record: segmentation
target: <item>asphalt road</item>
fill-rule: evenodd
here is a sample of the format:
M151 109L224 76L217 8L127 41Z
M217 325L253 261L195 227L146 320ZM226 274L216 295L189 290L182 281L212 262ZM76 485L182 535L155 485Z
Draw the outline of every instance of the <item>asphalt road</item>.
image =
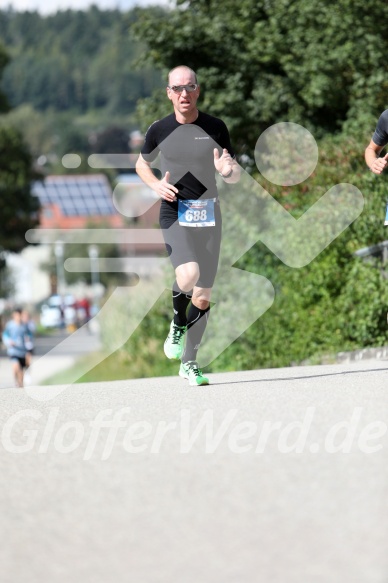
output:
M0 557L2 583L80 582L85 583L257 583L386 583L388 579L388 538L387 387L388 361L366 361L349 364L254 371L211 375L212 386L192 389L180 377L145 379L69 386L51 401L36 401L23 390L7 389L0 391L2 429L0 455L1 528Z

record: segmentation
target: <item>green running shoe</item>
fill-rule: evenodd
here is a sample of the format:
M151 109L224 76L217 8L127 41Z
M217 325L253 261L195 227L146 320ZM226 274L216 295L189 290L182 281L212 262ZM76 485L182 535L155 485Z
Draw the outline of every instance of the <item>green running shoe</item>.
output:
M179 376L189 380L189 384L192 386L196 386L209 385L209 379L203 376L201 370L200 370L196 361L189 361L186 363L181 363L179 372Z
M164 352L167 358L179 360L182 356L184 351L184 337L187 330L187 326L180 327L176 325L173 320L170 326L170 330L164 344Z

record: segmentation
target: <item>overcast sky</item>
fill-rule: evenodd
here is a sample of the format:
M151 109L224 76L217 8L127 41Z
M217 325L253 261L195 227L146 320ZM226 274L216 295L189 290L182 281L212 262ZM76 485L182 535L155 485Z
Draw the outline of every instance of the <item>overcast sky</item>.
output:
M54 13L59 10L72 9L82 10L93 4L97 5L100 9L119 8L125 10L133 8L135 5L140 6L147 6L152 4L157 5L172 5L172 0L0 0L0 8L6 8L11 5L16 11L33 11L37 10L43 14Z

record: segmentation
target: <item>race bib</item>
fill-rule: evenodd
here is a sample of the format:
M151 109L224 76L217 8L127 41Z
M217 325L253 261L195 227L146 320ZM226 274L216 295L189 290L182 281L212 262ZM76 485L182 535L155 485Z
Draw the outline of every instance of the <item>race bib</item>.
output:
M211 199L199 200L185 200L179 199L178 206L178 219L180 225L190 227L204 227L215 226L215 198Z

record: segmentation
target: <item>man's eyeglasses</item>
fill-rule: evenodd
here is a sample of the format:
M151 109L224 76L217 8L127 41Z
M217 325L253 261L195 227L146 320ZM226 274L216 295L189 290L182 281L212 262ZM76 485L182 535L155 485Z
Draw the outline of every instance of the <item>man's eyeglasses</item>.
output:
M168 88L172 90L174 92L179 94L183 92L185 89L187 93L195 92L194 91L198 88L198 84L189 84L185 85L178 85L168 86Z

